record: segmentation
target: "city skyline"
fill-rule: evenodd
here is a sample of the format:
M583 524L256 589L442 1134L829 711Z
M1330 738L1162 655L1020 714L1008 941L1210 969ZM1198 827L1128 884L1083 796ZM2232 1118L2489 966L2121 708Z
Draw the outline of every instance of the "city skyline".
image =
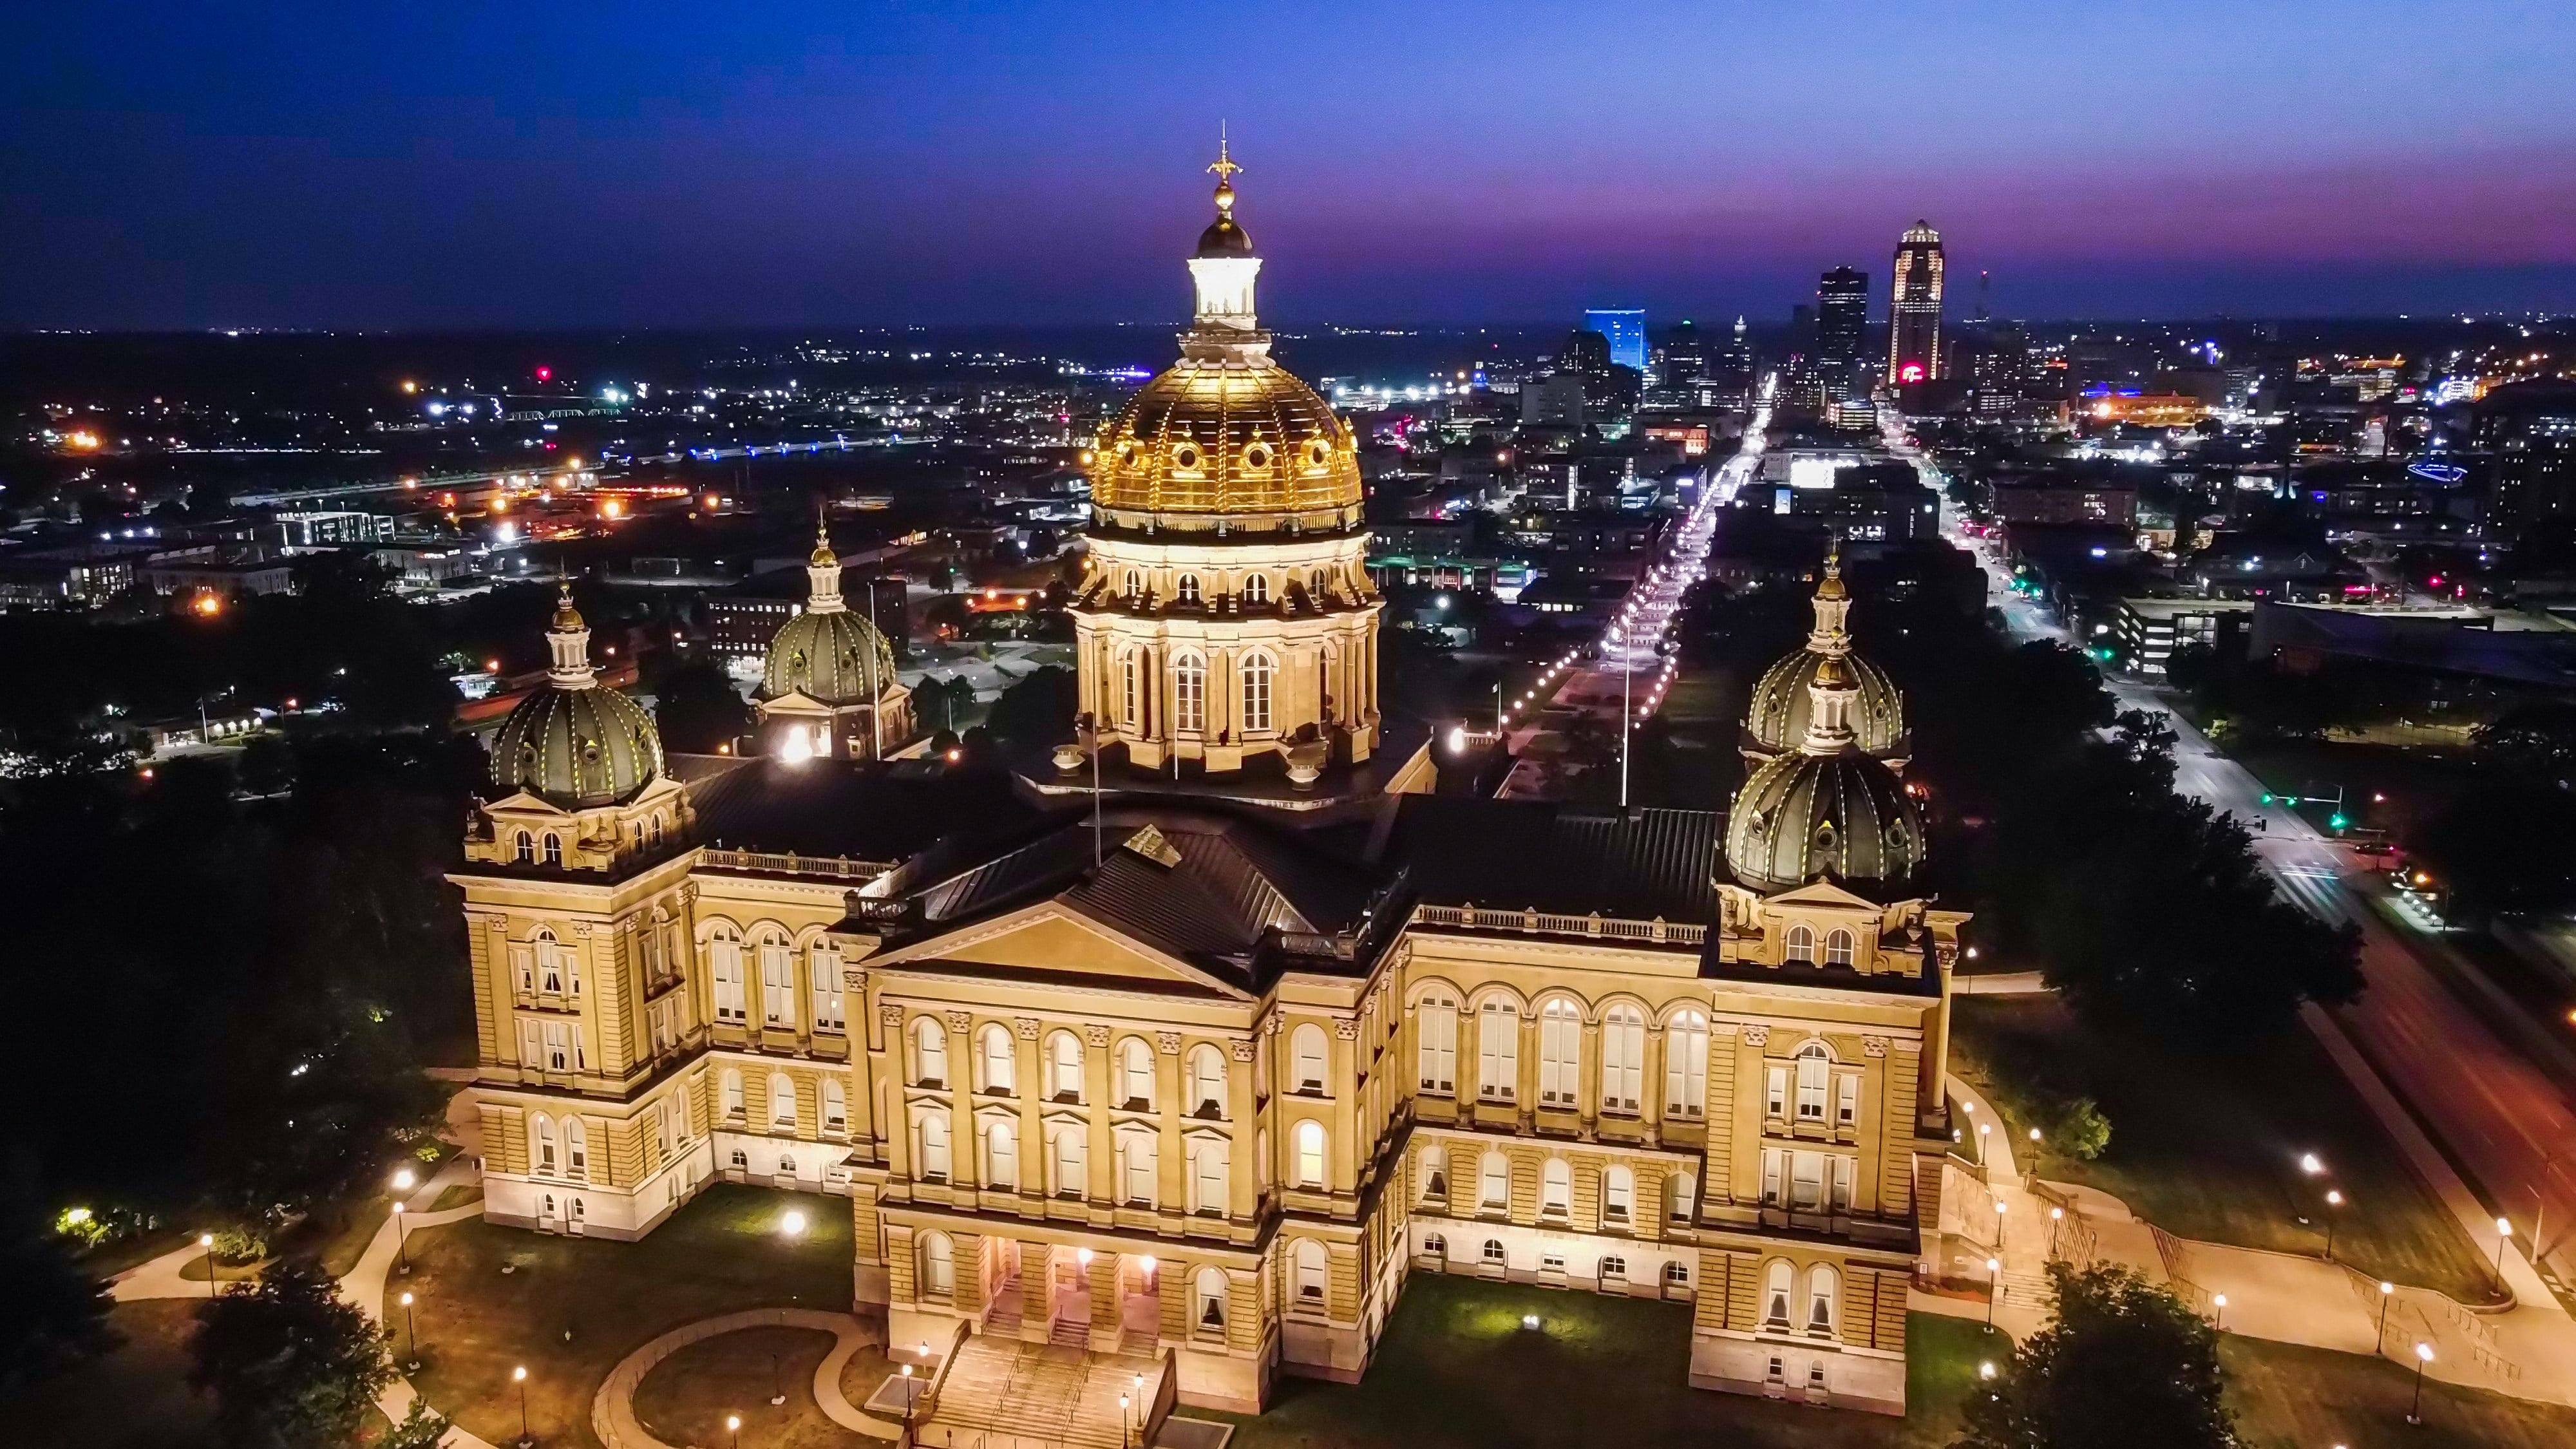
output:
M1188 214L1191 174L1219 123L1230 124L1297 307L1281 318L1504 323L1638 305L1655 315L1783 317L1828 266L1871 267L1892 233L1922 215L1951 241L1961 273L1991 271L1997 314L2063 318L2576 309L2576 251L2552 220L2576 201L2576 128L2553 96L2576 42L2539 7L2355 5L2323 27L2231 11L2217 43L2183 14L2092 18L2082 27L2015 3L1947 19L1919 11L1706 16L1658 7L1580 20L1506 6L1464 33L1433 9L1383 8L1302 23L1138 9L1110 21L1034 4L1003 16L646 13L611 31L548 16L275 11L241 24L156 6L155 24L68 11L37 17L13 67L0 206L18 261L0 283L0 327L509 327L1117 321L1181 316L1156 239ZM1246 87L1208 53L1328 69L1337 85Z

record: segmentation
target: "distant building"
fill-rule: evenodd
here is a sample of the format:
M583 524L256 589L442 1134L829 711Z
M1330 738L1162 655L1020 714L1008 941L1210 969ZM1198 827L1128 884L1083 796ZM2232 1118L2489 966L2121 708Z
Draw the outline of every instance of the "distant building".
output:
M1524 424L1581 427L1586 420L1585 379L1580 373L1563 372L1525 383L1520 390L1521 420Z
M2179 393L2151 394L2128 390L2089 393L2080 401L2080 416L2098 423L2120 422L2150 427L2188 427L2205 420L2213 409L2197 396Z
M1584 328L1605 336L1609 344L1609 362L1644 372L1648 361L1644 311L1640 309L1590 309L1585 312Z
M2137 519L2137 489L2128 483L2107 484L2097 480L2036 476L1997 481L1991 488L1991 512L2006 524L2063 524L2092 523L2131 526Z
M1886 380L1890 386L1929 382L1941 377L1941 324L1944 256L1940 235L1920 219L1902 237L1894 255L1891 295L1890 349Z
M2256 606L2248 601L2195 599L2124 598L2119 601L2116 629L2120 648L2136 671L2149 677L2164 677L2172 650L2184 644L2199 643L2224 653L2239 652L2241 639Z
M1817 288L1815 312L1815 369L1828 396L1835 396L1850 388L1861 356L1868 318L1869 288L1867 273L1839 266L1822 274Z
M2576 384L2535 381L2496 388L2476 405L2472 441L2494 459L2487 514L2492 526L2508 530L2568 513L2576 504Z
M272 518L277 543L288 549L329 548L347 544L369 544L381 541L383 521L375 514L358 510L280 512Z
M137 568L138 579L158 594L201 593L230 597L288 593L293 591L292 563L284 558L262 559L242 554L208 549L165 555L147 561Z

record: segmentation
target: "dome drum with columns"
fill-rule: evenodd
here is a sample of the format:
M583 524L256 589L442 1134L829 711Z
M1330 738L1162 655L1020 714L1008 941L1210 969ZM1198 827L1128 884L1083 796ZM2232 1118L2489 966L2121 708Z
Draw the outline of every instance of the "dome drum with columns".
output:
M1253 302L1260 260L1234 214L1236 163L1220 148L1215 217L1190 260L1196 304L1178 363L1143 386L1100 434L1094 452L1089 558L1075 600L1081 712L1099 724L1101 742L1138 770L1230 775L1273 759L1298 788L1311 787L1330 765L1367 761L1379 743L1376 625L1382 601L1366 575L1361 483L1351 434L1317 393L1272 360Z
M841 590L842 567L819 523L817 542L808 564L809 597L802 611L778 630L767 652L762 686L754 700L764 754L787 758L883 758L909 741L913 732L909 689L899 681L892 644L873 623L849 611Z

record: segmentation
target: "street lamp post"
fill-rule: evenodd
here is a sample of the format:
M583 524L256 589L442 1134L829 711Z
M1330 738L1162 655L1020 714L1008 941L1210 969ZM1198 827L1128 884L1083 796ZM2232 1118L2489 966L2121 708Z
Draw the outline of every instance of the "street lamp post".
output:
M2433 1349L2429 1344L2419 1341L2415 1346L2415 1352L2418 1362L2412 1401L2406 1421L2410 1426L2420 1426L2422 1422L2421 1413L2421 1395L2425 1368L2434 1357Z
M2213 1326L2223 1333L2224 1323L2224 1313L2227 1306L2227 1296L2223 1293L2213 1294L2213 1302L2215 1313Z
M739 1430L742 1422L738 1415L728 1415L726 1422L730 1438L730 1442L734 1449L739 1449Z
M2495 1221L2498 1237L2498 1241L2495 1259L2495 1272L2500 1284L2503 1278L2501 1266L2507 1243L2512 1235L2512 1228L2508 1219L2500 1216Z
M216 1295L216 1280L212 1255L212 1247L214 1239L212 1234L200 1234L199 1245L203 1253L209 1287L209 1297L211 1301Z
M521 1449L530 1449L534 1442L530 1428L526 1385L528 1374L525 1365L513 1367L513 1380L517 1384L519 1400L522 1413L522 1434L517 1442Z
M416 1325L413 1308L414 1294L406 1290L400 1295L399 1302L405 1312L405 1339L407 1350L406 1371L417 1371L420 1365Z
M397 1232L398 1264L400 1273L407 1276L410 1272L407 1256L407 1222L404 1203L397 1199L392 1205L393 1224Z
M771 1406L782 1406L786 1401L783 1385L779 1355L772 1353L773 1381L773 1394L770 1399Z
M1130 1411L1130 1395L1119 1395L1118 1404L1121 1411L1121 1428L1122 1432L1121 1449L1129 1449L1132 1444L1132 1415Z
M2049 1256L2053 1261L2059 1254L2059 1233L2065 1214L2063 1206L2052 1206L2050 1212L2051 1224Z
M912 1424L916 1400L918 1381L915 1377L913 1364L904 1364L900 1370L905 1392L905 1401L902 1443L904 1449L908 1449L912 1441Z
M1994 1315L1997 1301L2000 1291L2000 1259L1991 1257L1985 1261L1989 1274L1989 1302L1985 1331L1991 1334L1994 1330Z
M2377 1334L2374 1350L2375 1354L2384 1351L2385 1325L2389 1307L2394 1291L2394 1283L2383 1280L2378 1285L2381 1301Z
M2334 1239L2340 1216L2340 1210L2346 1201L2339 1190L2329 1190L2325 1198L2328 1209L2325 1257L2328 1262L2333 1261Z

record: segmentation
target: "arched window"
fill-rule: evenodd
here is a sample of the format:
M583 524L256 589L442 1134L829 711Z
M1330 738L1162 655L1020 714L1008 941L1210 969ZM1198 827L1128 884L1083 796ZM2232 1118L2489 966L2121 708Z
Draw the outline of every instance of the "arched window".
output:
M657 849L663 844L664 834L664 820L657 814L651 818L649 826L649 842L651 848Z
M1225 1115L1225 1077L1224 1054L1213 1045L1202 1044L1191 1049L1188 1059L1189 1099L1191 1115L1207 1120L1221 1120Z
M520 864L533 864L536 858L534 838L530 832L521 829L515 836L515 861Z
M1194 573L1185 572L1179 575L1175 582L1175 595L1177 602L1194 605L1201 602L1201 587L1199 577Z
M1177 730L1186 733L1202 733L1206 727L1206 689L1207 669L1205 656L1195 650L1184 650L1174 656L1174 723Z
M1674 1118L1699 1119L1704 1114L1707 1091L1708 1031L1706 1015L1694 1009L1675 1013L1665 1028L1666 1114Z
M738 1070L727 1067L720 1076L721 1115L725 1120L736 1121L742 1120L746 1114L744 1087L742 1076Z
M1835 1329L1839 1289L1838 1273L1830 1265L1818 1264L1811 1268L1808 1275L1808 1298L1805 1329L1811 1335L1831 1337Z
M1121 723L1131 729L1138 727L1140 715L1140 689L1138 653L1130 648L1120 652L1118 658L1121 686Z
M774 929L762 932L758 950L760 972L764 990L764 1026L771 1029L792 1030L796 1024L794 1009L794 979L792 951L783 935Z
M1675 1285L1688 1285L1690 1271L1686 1262L1678 1258L1667 1262L1662 1275L1665 1283Z
M1479 1161L1479 1210L1489 1212L1507 1211L1509 1206L1509 1161L1499 1150L1487 1150Z
M1605 1280L1625 1280L1627 1266L1624 1259L1617 1255L1605 1255L1599 1260L1598 1275Z
M532 936L531 949L535 961L539 991L551 995L564 993L564 953L550 929L540 928Z
M769 1075L768 1090L771 1122L774 1127L791 1132L795 1129L798 1117L796 1094L792 1079L784 1073L774 1072Z
M1079 1103L1082 1093L1083 1047L1079 1038L1070 1031L1057 1031L1049 1037L1047 1045L1047 1095L1050 1100L1062 1103Z
M1542 1215L1561 1218L1570 1215L1571 1193L1571 1167L1564 1159L1552 1157L1544 1163L1540 1209Z
M1326 1139L1324 1127L1319 1122L1309 1119L1298 1123L1294 1136L1296 1172L1295 1184L1300 1187L1320 1190L1326 1186Z
M1245 578L1242 585L1243 598L1246 605L1255 606L1266 605L1269 598L1269 588L1266 574L1252 573Z
M837 946L826 939L817 939L807 951L812 1000L812 1026L817 1031L841 1032L845 1030L844 989L840 954Z
M1422 1090L1445 1094L1453 1093L1456 1073L1457 1014L1455 1001L1434 992L1425 996L1416 1008L1416 1025L1419 1086Z
M1831 1067L1830 1053L1822 1043L1811 1042L1800 1048L1796 1056L1796 1116L1799 1121L1821 1122L1825 1119L1827 1086Z
M929 1180L946 1181L951 1172L949 1119L944 1111L934 1109L921 1112L917 1125L917 1145L919 1160L919 1176Z
M1577 1105L1582 1021L1580 1009L1568 999L1551 999L1541 1007L1539 1030L1540 1068L1540 1101L1543 1106L1570 1108Z
M1425 1235L1421 1241L1419 1252L1424 1255L1445 1259L1446 1255L1445 1236L1439 1233L1431 1233Z
M1327 584L1325 571L1321 569L1315 569L1310 573L1309 588L1310 593L1319 604L1325 600Z
M1326 1282L1326 1251L1321 1243L1312 1239L1298 1239L1293 1251L1295 1296L1297 1303L1320 1307L1325 1302Z
M822 1084L821 1098L822 1110L822 1127L825 1132L837 1134L846 1132L848 1127L846 1089L838 1077L827 1077Z
M985 1186L1015 1190L1019 1184L1017 1140L1015 1128L1008 1121L995 1121L986 1128Z
M550 832L544 835L542 842L543 863L553 868L562 865L562 843L560 837L556 834Z
M947 1297L954 1293L955 1281L952 1242L944 1233L932 1232L924 1235L921 1244L921 1289L924 1294L937 1297Z
M1479 1098L1507 1103L1515 1099L1517 1079L1517 1045L1521 1022L1518 1010L1509 1000L1498 997L1486 999L1478 1009Z
M1775 1259L1766 1265L1765 1272L1761 1326L1765 1330L1786 1332L1791 1329L1790 1304L1794 1275L1794 1267L1787 1260Z
M1298 1025L1292 1034L1293 1091L1322 1095L1325 1089L1327 1052L1326 1039L1322 1028L1312 1023Z
M1085 1129L1077 1125L1065 1125L1055 1129L1052 1141L1052 1191L1056 1197L1077 1200L1084 1198L1088 1191L1087 1160L1087 1143Z
M1448 1194L1447 1171L1447 1154L1445 1148L1435 1144L1425 1147L1419 1158L1418 1165L1421 1199L1426 1203L1445 1204Z
M1229 1203L1230 1154L1227 1141L1221 1137L1192 1139L1189 1151L1192 1183L1190 1209L1195 1214L1222 1216L1227 1212Z
M1483 1262L1498 1266L1507 1265L1507 1252L1501 1240L1496 1238L1489 1238L1483 1241L1480 1251L1480 1257Z
M554 1176L559 1170L558 1142L553 1119L543 1114L536 1114L529 1118L529 1127L532 1144L532 1173Z
M1273 729L1272 697L1275 663L1266 652L1254 651L1246 656L1241 667L1241 722L1245 732L1263 732Z
M915 1047L915 1085L937 1088L945 1086L948 1080L947 1035L943 1025L934 1016L925 1015L916 1017L913 1032Z
M1688 1222L1693 1217L1696 1195L1696 1181L1693 1173L1677 1172L1667 1180L1667 1218L1677 1222Z
M574 1181L586 1180L588 1163L586 1127L579 1117L568 1117L563 1120L567 1173Z
M1154 1095L1152 1049L1142 1038L1128 1037L1120 1044L1118 1059L1119 1077L1117 1100L1126 1110L1139 1111L1152 1109Z
M1143 576L1139 570L1131 568L1125 571L1123 583L1125 596L1132 601L1141 598L1143 591Z
M1643 1013L1633 1006L1619 1003L1604 1013L1601 1038L1602 1046L1601 1109L1610 1112L1633 1113L1640 1111L1645 1034Z
M1827 935L1825 951L1825 964L1829 966L1853 966L1855 954L1855 936L1849 929L1837 927Z
M1788 962L1813 964L1815 940L1813 931L1804 924L1791 927L1786 933L1784 945L1784 960Z
M1010 1030L999 1023L991 1023L982 1028L978 1035L980 1072L982 1090L990 1093L1007 1094L1015 1090L1015 1046Z
M742 944L729 926L719 924L709 933L708 952L716 1023L744 1024L747 1020L747 995Z
M1119 1134L1115 1143L1121 1200L1132 1206L1152 1207L1156 1205L1157 1189L1158 1153L1156 1139L1147 1133L1130 1132Z
M1627 1226L1633 1221L1635 1194L1634 1172L1625 1165L1612 1165L1604 1171L1602 1216L1605 1223L1617 1226Z
M1221 1269L1210 1267L1201 1269L1194 1278L1193 1291L1196 1305L1192 1319L1197 1332L1221 1336L1226 1327L1227 1277Z

